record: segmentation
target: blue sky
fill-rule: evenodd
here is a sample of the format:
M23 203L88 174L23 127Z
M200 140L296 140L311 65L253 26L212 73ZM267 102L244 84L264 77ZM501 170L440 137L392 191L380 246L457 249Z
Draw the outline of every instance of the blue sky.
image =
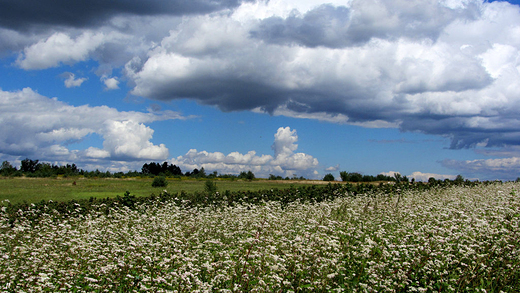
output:
M492 180L513 180L520 176L520 7L518 1L437 0L265 1L258 0L182 1L60 1L3 1L0 5L0 161L8 160L16 166L26 157L56 164L76 163L80 168L116 171L139 170L144 163L168 161L181 167L184 172L203 167L209 172L234 173L251 170L260 178L270 174L321 179L327 172L339 177L339 171L358 172L371 175L399 173L418 180L454 178L458 173L469 179Z

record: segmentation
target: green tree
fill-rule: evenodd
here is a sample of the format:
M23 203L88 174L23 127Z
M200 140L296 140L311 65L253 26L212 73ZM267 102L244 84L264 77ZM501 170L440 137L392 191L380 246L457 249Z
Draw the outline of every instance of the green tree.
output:
M39 160L32 160L27 158L21 161L21 168L20 170L24 173L32 173L36 172L37 169L39 164Z
M363 178L362 174L355 172L353 173L352 173L351 177L351 181L354 182L362 182L362 178Z
M10 162L6 161L4 161L1 166L0 169L0 175L5 176L11 176L15 174L17 170L16 169L16 168L12 166Z
M459 174L459 176L458 174L454 180L454 183L459 184L460 184L464 183L464 179L465 180L463 176Z
M323 181L333 181L335 180L334 176L330 173L329 173L325 175L323 179Z
M36 165L36 172L32 173L34 175L32 176L41 177L51 177L56 174L55 173L52 168L51 164L47 163L40 163Z
M239 174L238 178L240 179L244 179L250 181L254 180L255 178L255 176L253 172L249 170L250 171L246 172L244 171Z
M283 180L283 177L282 177L278 175L278 176L271 174L269 176L269 180Z
M404 180L403 179L403 178L401 174L399 173L394 173L394 177L396 182L399 183Z
M205 171L204 167L202 167L199 171L196 177L199 178L206 178L207 176L206 172Z

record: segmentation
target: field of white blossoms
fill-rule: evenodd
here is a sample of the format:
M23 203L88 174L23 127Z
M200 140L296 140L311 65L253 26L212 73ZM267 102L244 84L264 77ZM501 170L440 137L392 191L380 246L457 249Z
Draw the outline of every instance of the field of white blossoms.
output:
M108 213L92 212L69 217L55 217L52 209L35 221L21 211L15 223L9 223L4 206L0 214L0 292L145 292L416 292L520 292L520 183L497 183L472 187L458 186L421 191L404 191L398 195L372 194L361 196L345 196L332 201L311 204L294 202L283 208L277 202L229 207L187 208L169 202L159 202L131 209L124 207L113 209Z

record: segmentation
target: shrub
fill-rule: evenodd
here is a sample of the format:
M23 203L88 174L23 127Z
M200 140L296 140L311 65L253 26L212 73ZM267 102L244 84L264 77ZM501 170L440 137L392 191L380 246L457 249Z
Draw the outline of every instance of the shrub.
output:
M216 193L217 189L217 187L215 183L211 180L207 180L205 183L205 191L210 194L212 194Z
M165 177L161 176L155 176L154 179L152 183L152 187L165 187L169 184L168 183Z

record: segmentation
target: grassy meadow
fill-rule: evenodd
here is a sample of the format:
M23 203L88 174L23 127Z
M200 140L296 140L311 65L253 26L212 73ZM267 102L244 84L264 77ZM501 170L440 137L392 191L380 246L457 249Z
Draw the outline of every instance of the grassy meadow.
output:
M349 194L336 194L334 199L311 203L295 201L283 206L276 201L228 206L187 207L174 201L147 202L131 209L126 206L115 207L106 212L79 213L63 216L48 208L35 219L33 210L19 210L15 222L9 222L5 206L0 209L0 292L298 292L520 292L520 184L508 182L465 186L442 187L425 190L404 190L393 193L375 192L353 196Z
M170 193L178 193L182 191L189 193L204 191L205 180L168 178L168 187L152 187L153 178L138 178L116 179L112 178L104 179L88 179L81 177L76 178L72 177L66 178L30 178L16 177L12 178L4 177L0 179L0 202L7 199L12 203L19 203L24 202L32 203L51 200L56 201L65 201L83 199L89 199L90 197L101 198L121 196L127 191L131 192L134 196L148 196L151 194L158 194L166 190ZM294 186L299 186L307 183L284 181L256 180L251 181L239 180L214 180L218 190L222 191L226 190L235 191L253 191L274 188L286 188L291 184Z

